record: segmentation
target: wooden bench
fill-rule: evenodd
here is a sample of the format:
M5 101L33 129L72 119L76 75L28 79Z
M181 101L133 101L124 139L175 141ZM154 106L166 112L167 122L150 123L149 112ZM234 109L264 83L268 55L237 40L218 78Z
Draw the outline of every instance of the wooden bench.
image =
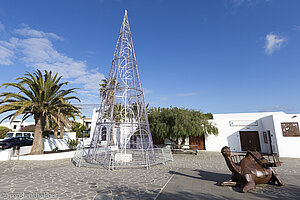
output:
M197 155L197 145L171 145L171 150L173 154L192 154Z

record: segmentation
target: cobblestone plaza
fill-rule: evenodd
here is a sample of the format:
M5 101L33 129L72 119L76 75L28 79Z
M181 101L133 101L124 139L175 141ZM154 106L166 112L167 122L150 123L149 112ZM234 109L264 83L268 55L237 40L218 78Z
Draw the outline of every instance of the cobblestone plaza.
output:
M197 155L174 155L174 161L166 164L153 166L149 169L144 168L118 169L111 171L106 170L102 167L92 165L87 167L76 168L69 159L50 161L6 161L1 163L0 199L279 199L283 198L288 199L300 199L300 159L282 158L283 166L277 168L278 172L287 186L282 187L270 185L260 185L253 191L246 193L241 193L239 188L223 187L219 184L230 177L230 173L221 154L214 152L201 152Z

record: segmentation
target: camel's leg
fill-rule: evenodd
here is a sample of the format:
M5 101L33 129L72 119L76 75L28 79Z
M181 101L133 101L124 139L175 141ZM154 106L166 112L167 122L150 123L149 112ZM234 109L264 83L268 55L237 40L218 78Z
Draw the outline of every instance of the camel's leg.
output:
M247 192L248 190L256 188L255 187L255 183L252 175L250 174L245 174L245 177L247 182L245 186L243 188L243 192Z
M271 181L274 185L276 181L279 186L285 186L285 184L280 177L276 171L276 170L271 167L272 175L272 176L271 180L273 181Z

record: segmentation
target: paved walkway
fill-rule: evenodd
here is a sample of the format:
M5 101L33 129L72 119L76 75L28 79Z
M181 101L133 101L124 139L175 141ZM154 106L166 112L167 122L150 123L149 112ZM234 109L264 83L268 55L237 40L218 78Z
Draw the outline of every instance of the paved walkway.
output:
M158 197L157 200L168 200L179 199L183 200L185 199L189 200L196 199L300 199L300 159L291 159L283 158L280 160L284 162L283 166L276 168L286 185L283 187L265 184L261 185L258 185L256 189L247 193L242 193L240 187L225 187L220 185L222 181L227 180L231 177L231 173L227 168L226 164L222 156L218 154L208 152L204 152L191 162L193 159L186 156L177 156L175 162L179 164L177 170L172 172L173 176L172 178Z
M268 185L261 185L255 190L245 194L240 192L239 188L225 187L220 186L220 183L230 177L230 171L228 170L224 160L220 153L200 152L198 156L190 155L174 155L174 161L164 165L152 166L149 170L144 169L118 169L113 171L109 171L101 167L86 167L76 168L69 159L53 161L10 161L0 162L0 199L125 199L190 199L277 199L281 198L290 199L300 199L300 159L282 159L284 165L277 170L287 185L286 187L280 187ZM159 193L163 187L162 193Z

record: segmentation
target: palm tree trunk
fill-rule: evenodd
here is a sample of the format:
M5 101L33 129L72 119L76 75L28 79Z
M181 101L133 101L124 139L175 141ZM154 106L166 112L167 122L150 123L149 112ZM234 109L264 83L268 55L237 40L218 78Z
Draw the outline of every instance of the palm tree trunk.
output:
M34 155L39 154L43 154L43 137L42 135L44 127L43 117L39 116L40 117L35 117L35 128L33 144L31 150L30 154Z
M64 124L62 123L60 123L60 139L63 139L64 129Z
M58 128L59 130L58 126L54 128L54 134L56 140L58 137Z
M114 141L113 134L113 130L114 129L110 128L110 146L114 146Z

